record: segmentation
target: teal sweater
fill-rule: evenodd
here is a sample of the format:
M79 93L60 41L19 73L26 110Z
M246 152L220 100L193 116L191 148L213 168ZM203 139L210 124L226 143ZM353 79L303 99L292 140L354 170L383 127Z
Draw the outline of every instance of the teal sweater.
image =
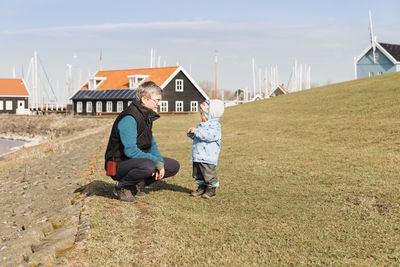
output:
M135 119L131 116L125 116L118 124L118 130L120 135L121 141L124 147L124 152L127 157L132 158L146 158L152 160L156 164L159 162L165 162L159 150L155 141L154 137L152 137L152 143L150 149L148 153L144 152L138 148L136 143L137 137L137 123Z

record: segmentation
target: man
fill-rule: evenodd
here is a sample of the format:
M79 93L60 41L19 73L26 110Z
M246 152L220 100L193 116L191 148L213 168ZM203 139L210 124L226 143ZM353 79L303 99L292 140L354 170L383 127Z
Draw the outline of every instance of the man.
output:
M178 161L170 158L164 158L160 153L152 133L152 126L153 122L160 117L157 113L157 108L160 103L162 91L154 82L148 81L139 86L136 92L136 97L128 107L123 111L119 115L114 122L111 132L105 156L106 169L109 161L117 162L116 173L112 178L117 181L113 192L116 197L122 201L133 202L137 202L136 198L145 197L144 186L167 177L174 176L179 170L180 166Z

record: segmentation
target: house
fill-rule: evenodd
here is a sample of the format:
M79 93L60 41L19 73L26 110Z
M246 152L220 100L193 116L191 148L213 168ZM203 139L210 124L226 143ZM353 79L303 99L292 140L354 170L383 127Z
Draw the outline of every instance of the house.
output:
M135 96L135 89L142 83L146 81L152 81L158 85L163 91L163 98L158 109L160 113L181 114L198 111L200 103L210 98L207 95L181 66L170 67L135 69L119 70L99 71L72 96L74 114L85 115L94 115L117 114L127 107Z
M357 79L375 76L380 75L387 73L396 72L400 71L400 45L377 42L374 39L369 46L363 51L359 57L355 59L355 78Z
M29 98L30 94L25 83L22 79L0 79L0 113L19 114L29 114L28 103Z
M285 89L283 84L281 85L279 85L273 90L269 93L268 97L272 97L281 95L288 94L288 91Z
M263 100L264 98L262 94L257 93L254 97L250 99L250 101L254 101Z

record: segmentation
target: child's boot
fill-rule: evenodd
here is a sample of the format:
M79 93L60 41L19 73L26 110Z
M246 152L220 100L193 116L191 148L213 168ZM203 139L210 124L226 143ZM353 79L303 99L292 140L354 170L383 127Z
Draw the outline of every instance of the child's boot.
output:
M206 191L203 195L202 193L202 198L208 199L215 196L216 194L216 187L207 186Z
M202 184L199 184L197 189L196 191L192 191L191 194L191 195L196 197L201 195L205 193L206 189L206 185Z

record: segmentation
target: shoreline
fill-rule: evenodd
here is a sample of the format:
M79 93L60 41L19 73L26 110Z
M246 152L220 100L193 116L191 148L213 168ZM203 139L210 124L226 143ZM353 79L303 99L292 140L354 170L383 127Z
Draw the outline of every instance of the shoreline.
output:
M42 136L30 137L19 135L12 135L0 134L0 139L8 140L21 141L25 142L24 144L11 147L9 150L3 153L0 153L0 159L5 156L19 151L22 148L35 146L41 144L46 139Z

